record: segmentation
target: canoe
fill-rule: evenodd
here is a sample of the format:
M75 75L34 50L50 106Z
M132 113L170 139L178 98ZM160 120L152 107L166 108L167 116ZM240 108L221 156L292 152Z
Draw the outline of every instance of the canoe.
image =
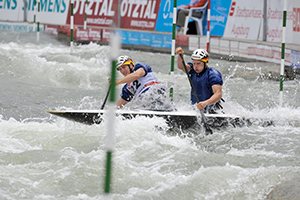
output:
M116 115L121 116L125 119L131 119L139 116L143 116L151 118L156 117L161 117L165 119L167 124L172 128L176 127L179 128L185 129L199 125L201 126L201 121L200 112L192 111L162 111L140 110L128 110L122 109L120 110L116 110ZM71 120L77 122L90 125L95 124L99 124L103 121L104 115L107 111L105 110L58 110L54 111L48 110L47 112L51 114ZM204 114L207 120L207 124L212 128L219 128L231 126L235 127L248 126L254 123L257 123L257 119L251 119L239 116L234 115L218 114ZM272 122L263 122L267 125L271 125Z

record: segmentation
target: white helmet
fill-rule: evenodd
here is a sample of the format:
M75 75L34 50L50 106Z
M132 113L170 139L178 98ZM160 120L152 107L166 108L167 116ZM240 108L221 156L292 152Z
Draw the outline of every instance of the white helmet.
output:
M204 62L208 63L209 59L209 55L207 51L203 49L197 49L195 50L194 50L191 56L191 59L200 60Z
M128 65L132 63L134 66L134 64L130 57L125 55L121 56L119 56L117 60L117 64L116 65L118 71L120 69L118 68L124 65Z

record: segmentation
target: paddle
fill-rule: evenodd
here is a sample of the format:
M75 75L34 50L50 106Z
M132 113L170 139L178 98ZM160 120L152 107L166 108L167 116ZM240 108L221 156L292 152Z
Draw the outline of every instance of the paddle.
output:
M108 98L111 86L111 84L110 84L105 98L103 103L101 107L102 111L104 109L106 102Z
M192 82L189 74L183 57L182 54L179 54L180 58L181 57L184 68L189 81L191 87L197 102L198 103L199 103L199 99L197 95L196 91ZM201 115L203 124L205 128L205 131L206 135L213 134L213 132L207 123L206 117L205 116L202 110L200 110Z

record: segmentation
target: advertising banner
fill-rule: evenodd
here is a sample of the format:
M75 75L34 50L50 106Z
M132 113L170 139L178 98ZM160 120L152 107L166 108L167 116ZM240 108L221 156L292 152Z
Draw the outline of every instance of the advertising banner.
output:
M259 34L262 30L263 20L263 5L264 1L260 0L243 1L241 0L233 0L231 4L227 22L223 37L255 40L259 40Z
M23 21L25 16L23 11L24 9L24 1L22 0L15 0L11 1L4 0L0 1L0 19L4 21Z
M157 18L155 30L157 31L166 32L172 32L173 24L173 14L174 0L161 0L161 4L159 10L158 16Z
M120 8L120 12L119 10L121 21L120 28L130 29L151 30L155 30L156 22L158 15L159 9L161 2L161 0L141 0L137 1L127 0L121 0Z
M211 0L211 8L210 27L210 34L213 36L220 36L222 37L224 33L228 17L229 11L231 5L231 1L233 0L221 0L223 1L217 0ZM207 26L204 27L207 29Z
M87 26L104 27L115 27L127 29L143 30L167 32L172 32L173 12L173 6L174 0L102 0L98 1L92 0L74 0L73 17L74 15L74 25L83 26L86 14L86 17ZM71 5L71 0L40 0L40 12L37 12L37 5L35 0L29 0L24 8L24 0L4 0L0 2L0 20L11 21L22 21L33 22L35 15L38 22L44 24L63 25L70 24Z
M27 1L26 6L24 6L24 0L4 0L0 2L0 20L15 21L19 21L19 22L23 21L32 22L34 21L34 15L36 15L36 20L44 24L51 24L62 25L66 24L66 20L69 8L69 4L70 0L62 0L58 1L54 0L40 0L40 12L37 12L37 3L35 6L35 1L31 0Z
M165 12L169 11L163 9L161 5L169 5L170 0L104 0L100 1L88 0L86 5L85 0L75 0L74 7L74 24L79 25L83 25L85 17L85 11L87 15L87 26L110 27L117 27L126 29L147 30L167 31L171 32L172 31L164 26L170 26L170 21L172 25L172 18L168 16L164 18ZM70 24L70 18L67 19L67 24ZM160 25L156 27L156 22L159 21ZM162 9L161 13L158 12Z
M268 0L268 11L267 16L268 20L267 37L267 41L274 42L282 42L283 10L283 0ZM300 1L298 0L288 0L287 2L287 6L286 33L286 43L293 43L300 44L300 39L299 41L300 35Z
M38 21L44 24L49 24L62 25L66 24L66 20L69 8L70 0L63 0L59 1L51 0L40 0L40 12L38 13L34 11L34 1L32 0L33 1L29 1L28 12L28 21L33 21L34 16L35 12L37 16L37 21Z
M93 26L108 27L113 26L117 27L118 25L118 1L120 0L103 0L99 1L89 0L87 2L87 4L85 0L75 0L74 3L74 8L73 12L74 18L74 24L77 25L84 25L85 13L87 14L87 26ZM66 23L70 25L70 17L69 17L68 17ZM69 9L68 16L69 16L71 12Z

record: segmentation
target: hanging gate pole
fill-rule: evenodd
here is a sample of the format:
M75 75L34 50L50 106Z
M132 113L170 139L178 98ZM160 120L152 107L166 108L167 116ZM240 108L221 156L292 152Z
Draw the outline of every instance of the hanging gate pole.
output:
M175 40L176 42L175 38L176 34L175 35L176 30L176 26L177 10L177 0L174 0L173 11L173 21L172 34L172 38L171 61L171 72L170 70L171 79L174 80L173 78L174 74L175 57ZM170 88L170 98L172 102L173 100L173 83L172 86Z
M279 102L279 106L282 106L283 102L283 84L284 78L285 56L285 48L286 30L286 24L287 6L287 0L284 0L283 15L283 20L282 35L282 39L281 56L281 60L280 77L280 87Z
M209 1L208 4L207 20L207 51L209 54L210 50L209 52L210 48L210 22L211 8L210 10L211 4L211 0L207 0Z

